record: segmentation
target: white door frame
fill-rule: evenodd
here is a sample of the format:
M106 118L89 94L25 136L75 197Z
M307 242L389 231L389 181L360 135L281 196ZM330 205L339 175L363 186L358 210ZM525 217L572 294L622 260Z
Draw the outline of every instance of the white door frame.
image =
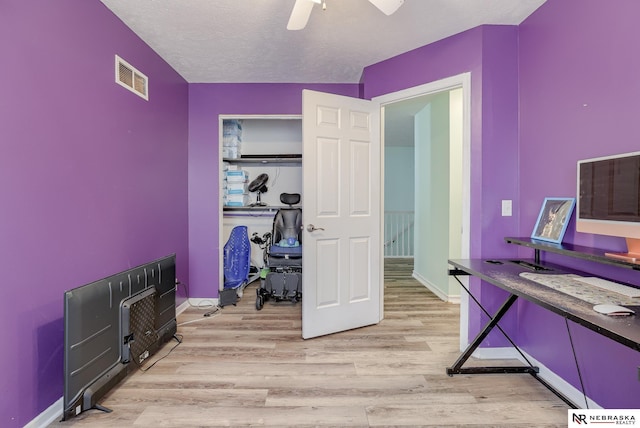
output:
M463 176L462 183L463 188L462 197L462 241L461 254L462 258L470 258L470 198L471 178L470 165L471 143L471 72L461 74L445 78L440 80L375 97L371 100L380 105L381 113L381 159L382 169L381 173L382 205L384 204L384 122L384 106L417 97L448 91L453 89L462 88L463 106L463 165L462 172ZM461 291L460 296L460 349L465 349L469 342L468 337L468 316L469 302L467 294ZM463 278L466 287L468 282ZM381 303L384 300L381 295Z

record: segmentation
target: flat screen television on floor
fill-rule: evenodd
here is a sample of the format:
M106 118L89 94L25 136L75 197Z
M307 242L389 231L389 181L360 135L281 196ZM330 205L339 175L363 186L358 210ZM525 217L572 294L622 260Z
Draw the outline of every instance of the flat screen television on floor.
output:
M626 239L628 249L628 253L605 253L609 256L623 259L633 262L640 261L640 152L634 152L604 157L581 160L577 162L577 208L576 231L622 237Z
M64 292L64 377L63 420L67 420L89 409L109 410L99 405L98 401L131 371L140 365L166 342L173 338L177 329L175 299L176 276L175 271L175 254L154 261Z

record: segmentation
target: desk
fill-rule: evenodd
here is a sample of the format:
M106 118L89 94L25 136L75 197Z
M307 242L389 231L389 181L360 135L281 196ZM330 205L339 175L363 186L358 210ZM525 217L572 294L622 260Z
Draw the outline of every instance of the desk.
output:
M538 368L531 365L522 367L478 367L463 369L462 366L493 328L496 327L502 330L497 323L519 297L536 304L594 331L635 350L640 352L640 307L634 308L638 315L623 317L611 317L597 313L592 309L594 305L519 276L523 272L533 272L528 268L508 260L501 260L496 263L490 263L484 260L473 259L471 260L449 260L449 264L455 268L449 274L454 275L472 275L508 292L509 296L495 314L489 314L468 290L464 288L490 319L488 323L447 372L450 376L462 373L529 373L545 385L568 404L574 407L578 407L573 403L537 376ZM573 273L585 276L591 276L585 273L550 264L544 264L545 272L553 274ZM510 343L524 356L515 344L503 331ZM530 264L536 264L531 259Z

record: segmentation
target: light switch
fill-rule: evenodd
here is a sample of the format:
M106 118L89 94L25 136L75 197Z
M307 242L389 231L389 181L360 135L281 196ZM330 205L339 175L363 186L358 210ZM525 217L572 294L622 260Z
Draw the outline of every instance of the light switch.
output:
M512 216L512 200L502 200L502 216Z

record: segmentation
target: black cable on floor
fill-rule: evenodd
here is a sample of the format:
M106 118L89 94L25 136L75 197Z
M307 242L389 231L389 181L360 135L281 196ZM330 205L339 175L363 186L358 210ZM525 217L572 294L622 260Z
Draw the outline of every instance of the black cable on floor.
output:
M219 308L218 306L214 308L214 309L203 314L204 317L209 317L214 314L218 312L220 310L220 306Z
M144 373L145 372L151 369L157 363L165 358L170 355L172 351L178 347L183 341L183 336L177 333L173 335L173 337L177 342L166 354L159 358L155 361L149 366L145 368L142 367L141 364L136 361L135 358L130 360L130 361L134 362L139 370Z

